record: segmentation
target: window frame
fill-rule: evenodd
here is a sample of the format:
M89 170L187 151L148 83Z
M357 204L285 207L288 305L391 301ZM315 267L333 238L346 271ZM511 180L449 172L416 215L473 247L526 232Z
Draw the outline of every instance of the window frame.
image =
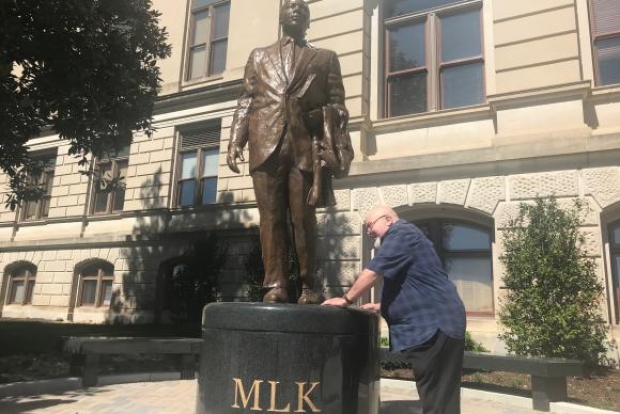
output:
M36 281L36 268L32 266L20 266L9 272L9 283L6 301L7 305L19 305L23 306L28 305L32 305L34 294L34 289ZM24 286L24 295L21 301L17 301L15 296L18 281ZM19 273L23 270L23 274Z
M103 264L94 264L96 265L87 266L79 272L79 277L80 285L78 293L78 307L99 308L111 305L111 297L107 304L104 299L105 294L104 283L110 283L111 289L112 289L114 281L114 274L113 267ZM85 302L84 297L86 281L96 281L95 296L95 303ZM92 269L96 269L96 274L90 274ZM111 274L105 274L108 270Z
M48 161L37 178L38 186L45 188L46 191L42 194L40 200L24 201L24 204L20 208L18 214L18 221L23 222L31 222L44 220L48 219L51 201L51 196L53 188L53 183L55 175L57 156L57 152L47 152L43 153L35 154L31 157L35 160L43 161L47 160ZM35 207L35 214L31 217L25 217L33 204ZM49 193L47 190L49 187Z
M489 260L491 277L490 281L492 310L488 311L476 311L466 310L467 316L476 316L489 317L495 315L495 297L494 299L495 283L493 269L493 244L492 239L493 235L492 230L476 222L471 222L460 219L440 218L425 218L413 221L429 239L432 243L444 269L446 264L446 260L450 258L484 258ZM449 224L471 228L488 234L490 242L488 251L480 249L474 250L449 251L444 247L443 238L443 225ZM423 229L426 225L429 229L429 235Z
M214 49L213 44L224 42L228 42L230 31L230 27L225 37L215 38L214 27L215 29L215 21L217 17L218 9L226 5L231 8L231 0L220 0L207 5L194 7L193 4L194 0L188 0L188 23L187 42L185 56L185 69L183 77L184 81L188 83L198 82L202 80L221 75L226 69L226 62L224 62L224 67L222 72L212 72L213 58L212 54ZM205 71L201 76L194 78L191 77L193 62L192 51L204 46L205 66ZM207 15L206 29L207 33L206 39L199 43L192 44L196 31L196 15L206 11ZM227 24L230 24L230 16Z
M208 121L190 125L183 127L179 132L179 139L174 176L173 206L177 208L195 208L206 207L217 203L217 186L219 181L220 157L220 150L222 127L221 119L213 119ZM182 178L183 166L183 156L190 153L196 153L196 173L194 177L186 178ZM212 202L204 204L202 203L203 193L202 186L204 179L214 178L216 182L215 196ZM186 182L194 179L195 183L193 202L191 205L182 205L180 198L182 195L182 182ZM204 155L206 151L214 151L217 155L216 175L203 175L205 170L204 159Z
M469 107L477 104L445 108L444 97L445 97L442 73L442 69L477 63L481 64L482 78L482 88L481 93L483 98L479 105L486 102L485 54L484 43L483 0L468 0L462 1L454 0L453 3L407 14L390 17L386 17L384 11L381 20L384 52L381 71L382 75L383 94L382 117L387 118L416 115L425 113ZM469 57L447 62L441 62L441 49L442 39L441 20L443 16L455 15L472 10L477 10L479 14L480 55ZM402 26L423 22L424 28L425 65L423 70L421 67L390 72L390 28ZM411 74L421 73L426 71L426 110L395 115L391 115L390 80ZM383 10L390 6L385 4Z
M217 188L215 193L216 198L213 202L204 204L202 202L203 193L202 188L202 181L209 178L215 178L217 184L218 174L214 175L204 175L205 166L203 161L204 159L204 153L207 151L216 150L219 158L219 148L212 144L208 144L203 146L197 146L194 148L187 148L179 151L178 158L178 168L176 174L176 183L175 206L180 208L197 207L202 207L217 203ZM181 178L183 165L183 154L196 153L196 163L197 167L196 176L185 179ZM180 200L181 194L182 182L192 181L191 180L195 181L194 200L191 205L182 205Z
M620 324L620 265L616 267L615 261L616 257L620 257L620 240L616 240L614 236L614 229L620 229L620 219L610 224L608 228L608 234L610 261L612 273L612 294L614 299L612 302L614 303L613 316L616 324Z
M592 53L594 72L594 81L596 86L619 85L620 81L615 83L603 83L601 77L599 50L597 46L597 41L601 40L617 38L620 40L620 24L617 31L608 32L598 35L596 33L595 8L594 4L595 0L588 0L588 5L590 34Z
M89 210L91 215L97 216L102 215L106 215L118 213L124 211L124 206L126 191L127 176L122 179L125 188L122 189L123 195L123 208L119 209L115 209L116 199L118 197L119 189L108 191L106 196L107 198L105 211L96 211L97 205L97 195L105 193L104 191L98 191L100 178L95 178L93 182L91 205ZM129 147L127 147L127 155L103 158L96 161L96 169L99 169L103 165L110 165L111 178L114 179L120 176L121 167L120 164L125 164L125 171L127 171L129 164Z

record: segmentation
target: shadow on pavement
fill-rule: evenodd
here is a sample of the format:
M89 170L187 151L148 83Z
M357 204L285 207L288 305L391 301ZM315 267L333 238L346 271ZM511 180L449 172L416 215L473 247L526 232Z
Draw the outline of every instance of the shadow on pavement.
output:
M5 397L0 398L0 413L5 414L22 414L31 413L35 410L40 410L58 406L71 404L77 402L81 399L94 395L99 392L94 392L87 390L73 391L55 393L51 393L43 395L27 396ZM64 410L59 412L70 412Z
M381 402L380 409L380 414L422 414L422 409L421 405L419 401L403 400L399 401L397 400L395 401L385 401Z

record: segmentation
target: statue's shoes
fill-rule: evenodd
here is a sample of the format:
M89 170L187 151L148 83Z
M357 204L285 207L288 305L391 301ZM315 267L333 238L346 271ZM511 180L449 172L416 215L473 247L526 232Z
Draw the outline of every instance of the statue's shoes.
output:
M298 300L298 304L302 305L311 304L319 304L323 302L323 297L319 294L308 288L303 288L302 293Z
M285 288L278 286L272 288L264 295L263 299L263 303L288 303L288 294Z

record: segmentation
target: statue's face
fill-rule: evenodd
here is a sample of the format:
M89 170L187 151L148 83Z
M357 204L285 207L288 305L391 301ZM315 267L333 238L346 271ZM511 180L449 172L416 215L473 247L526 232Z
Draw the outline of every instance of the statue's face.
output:
M296 32L304 33L309 26L310 14L307 4L302 0L288 0L284 2L280 11L280 22L285 29L290 29Z

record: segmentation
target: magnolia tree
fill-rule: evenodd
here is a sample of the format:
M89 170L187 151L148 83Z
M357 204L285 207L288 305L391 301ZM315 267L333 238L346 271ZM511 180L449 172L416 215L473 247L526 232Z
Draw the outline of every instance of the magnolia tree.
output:
M570 358L584 361L590 366L614 362L606 358L607 350L612 346L607 337L607 324L601 313L603 287L597 275L594 260L587 256L584 246L585 239L580 229L584 207L579 201L569 210L560 209L555 198L538 198L533 205L521 204L518 217L510 222L509 227L505 232L503 263L506 269L503 282L508 294L503 298L499 315L505 331L499 335L505 342L509 352L521 355Z
M70 144L69 153L81 157L80 162L85 165L89 153L99 155L116 151L131 142L133 131L152 132L151 116L160 83L157 61L170 55L171 47L166 43L167 31L158 25L159 13L151 9L152 0L1 0L0 5L0 136L0 169L9 176L9 196L7 203L13 210L21 200L37 198L43 191L31 183L26 177L37 176L42 167L29 158L26 143L46 130L51 130Z

